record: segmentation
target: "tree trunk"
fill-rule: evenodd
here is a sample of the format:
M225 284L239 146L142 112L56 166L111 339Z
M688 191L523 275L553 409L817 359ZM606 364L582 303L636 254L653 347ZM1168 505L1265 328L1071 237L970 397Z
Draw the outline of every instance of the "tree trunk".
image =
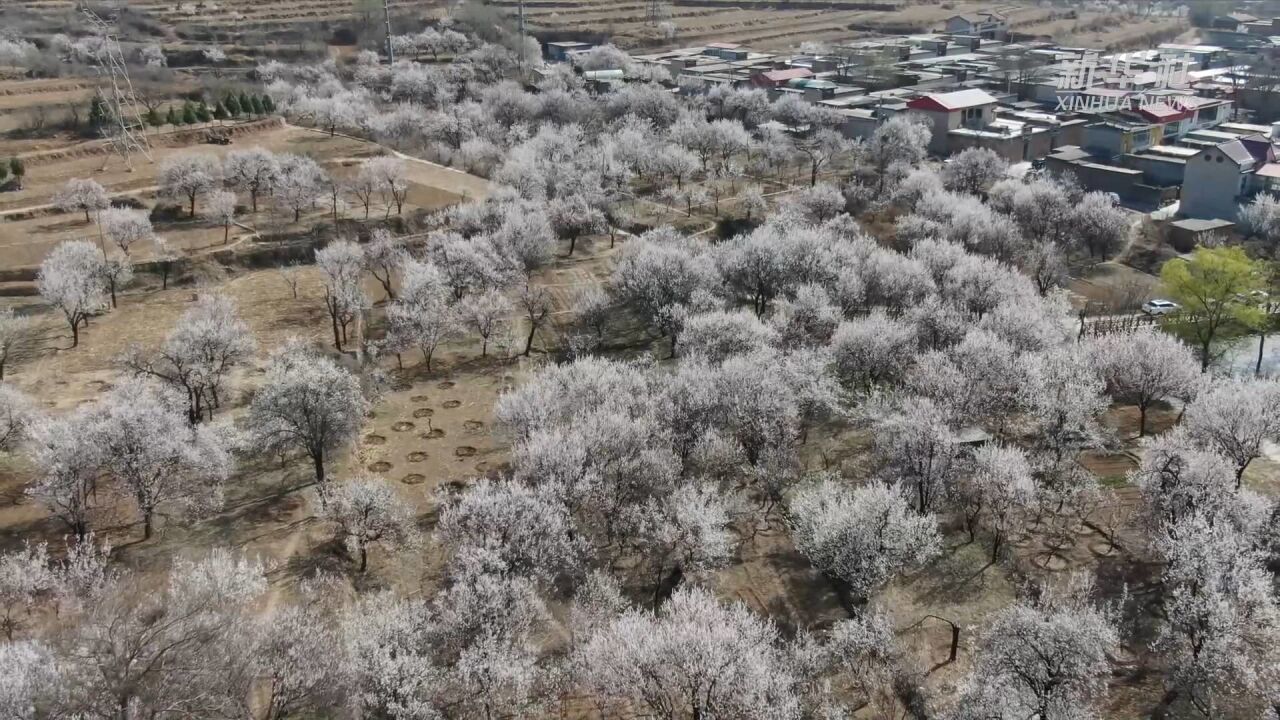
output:
M118 308L117 304L116 285L114 280L109 281L109 289L112 307L114 309Z
M229 230L230 222L225 222L224 225L224 240L223 244L226 245L229 240Z
M331 323L334 337L335 347L340 353L342 350L342 346L341 337L338 324L337 315L331 307Z
M316 482L322 486L325 481L325 468L324 463L323 450L312 451L313 466Z
M192 193L189 197L190 201L189 209L190 217L195 218L195 213L196 195Z
M153 532L153 511L149 509L143 511L144 531L144 540L148 540L152 538Z
M487 357L487 346L488 336L484 336L482 340L482 357ZM0 379L3 379L3 364L0 364Z
M1255 376L1260 376L1261 372L1261 368L1264 352L1264 348L1266 336L1265 332L1259 334L1258 354L1255 369Z
M1139 405L1140 418L1139 433L1139 438L1145 437L1146 433L1147 407L1146 403Z
M79 323L78 319L71 322L71 330L73 334L73 343L72 347L74 348L78 346L79 336Z
M362 544L359 553L360 560L359 571L363 573L367 568L367 548Z
M570 256L574 255L573 254L576 246L576 242L577 236L575 235L570 235L570 246L568 254Z
M90 213L88 208L85 208L84 212L86 224L90 223L91 221Z
M531 323L531 327L527 338L526 347L523 353L524 356L529 356L536 331L538 327L537 325Z
M258 211L258 189L251 187L250 189L251 199L251 203L252 211L256 214Z

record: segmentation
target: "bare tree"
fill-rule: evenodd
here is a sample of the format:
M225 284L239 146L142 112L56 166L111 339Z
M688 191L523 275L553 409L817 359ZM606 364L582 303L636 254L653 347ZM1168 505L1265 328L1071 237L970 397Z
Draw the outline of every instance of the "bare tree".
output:
M379 228L374 230L371 241L364 251L366 267L383 288L388 302L395 299L393 276L399 266L403 263L407 256L403 241L395 237L387 229Z
M531 351L534 338L539 328L544 324L551 310L551 300L550 295L545 288L526 283L520 291L518 301L529 327L529 331L523 355L528 356Z
M235 221L237 206L237 199L233 192L222 190L216 190L211 192L206 202L204 210L206 217L224 226L224 245L229 241L229 227Z
M6 366L28 339L30 334L30 322L27 317L16 315L12 309L0 310L0 380L3 380Z
M368 299L363 289L362 281L366 263L364 252L360 246L350 241L337 241L316 252L317 265L325 275L325 304L331 319L335 348L341 352L347 339L347 327L369 304Z
M356 184L362 187L375 187L382 195L388 216L393 203L396 208L397 214L401 214L409 189L404 170L404 161L390 157L378 157L365 160L361 165Z

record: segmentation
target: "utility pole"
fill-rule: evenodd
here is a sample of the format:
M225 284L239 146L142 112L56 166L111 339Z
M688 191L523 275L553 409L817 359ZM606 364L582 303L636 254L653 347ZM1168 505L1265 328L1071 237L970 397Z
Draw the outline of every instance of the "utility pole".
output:
M517 51L521 76L520 81L524 83L525 77L525 60L524 55L526 44L526 27L524 7L524 0L519 0L518 9L518 19L519 41L520 46Z
M390 0L383 0L386 37L386 50L388 58L388 64L394 64L394 55L392 37L392 29L390 13Z

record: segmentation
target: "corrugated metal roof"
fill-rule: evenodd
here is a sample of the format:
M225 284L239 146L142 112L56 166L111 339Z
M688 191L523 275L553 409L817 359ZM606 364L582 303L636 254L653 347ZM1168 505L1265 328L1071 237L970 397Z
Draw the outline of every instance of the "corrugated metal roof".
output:
M813 75L812 69L804 68L792 68L790 69L771 71L762 73L763 77L773 82L783 82L794 79L809 77Z
M1243 166L1250 165L1255 161L1252 155L1239 140L1234 140L1217 146L1217 149L1227 157L1238 165Z
M929 94L909 102L908 106L915 108L930 109L957 110L996 103L996 99L985 91L978 89L968 89L949 93Z

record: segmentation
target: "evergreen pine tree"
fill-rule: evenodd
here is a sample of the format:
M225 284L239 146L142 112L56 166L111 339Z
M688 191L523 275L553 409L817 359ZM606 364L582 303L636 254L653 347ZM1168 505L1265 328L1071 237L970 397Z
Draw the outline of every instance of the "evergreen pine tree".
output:
M273 101L270 96L266 95L262 95L262 103L264 111L269 114L275 112L275 106Z
M173 106L168 106L165 118L165 123L171 125L179 125L180 119Z
M183 106L182 115L182 122L189 125L197 123L197 119L195 107L190 101L186 101Z
M162 120L156 108L153 107L148 110L144 119L146 124L153 127L161 126Z
M251 100L253 112L257 117L265 114L263 104L259 96L253 96Z
M91 100L88 117L90 130L96 134L100 132L109 125L111 120L110 111L107 105L100 95L95 95Z
M221 121L227 119L228 115L227 110L221 102L218 102L213 109L213 118Z
M22 160L17 157L12 157L9 162L9 169L11 174L16 178L22 178L25 174L25 166Z
M229 94L225 100L225 108L232 117L236 117L241 114L242 110L238 100L235 94Z
M212 114L204 100L201 100L196 108L196 117L201 122L208 122L212 120Z
M239 105L242 111L247 114L252 112L252 106L247 94L242 91L239 96Z

